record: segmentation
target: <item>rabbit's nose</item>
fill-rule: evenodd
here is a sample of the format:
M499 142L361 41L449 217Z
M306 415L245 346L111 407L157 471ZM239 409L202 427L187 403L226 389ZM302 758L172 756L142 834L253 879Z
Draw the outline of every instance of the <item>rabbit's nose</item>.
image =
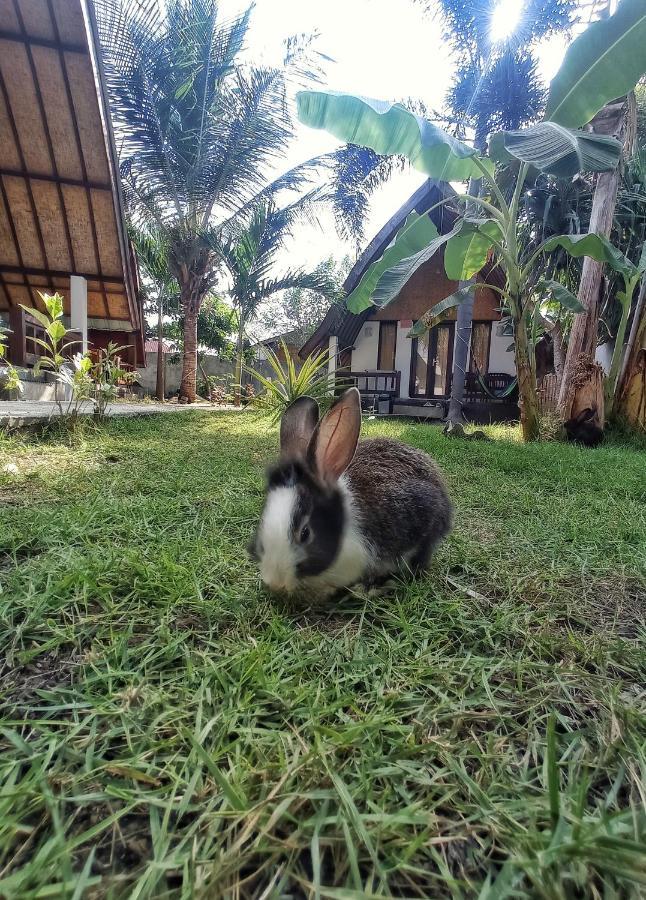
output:
M286 586L282 583L278 581L269 581L265 580L264 582L266 587L272 592L276 593L280 593L286 591Z
M275 593L289 593L294 587L291 579L288 574L278 571L261 573L262 581L269 590Z

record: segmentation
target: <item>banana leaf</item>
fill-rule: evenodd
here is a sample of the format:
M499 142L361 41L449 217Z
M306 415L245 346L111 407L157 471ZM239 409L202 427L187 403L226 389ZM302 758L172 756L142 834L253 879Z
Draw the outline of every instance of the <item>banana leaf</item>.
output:
M624 95L633 89L646 70L646 0L621 0L614 16L591 24L568 48L562 65L551 83L545 118L570 128L580 127L588 123L608 102Z
M342 141L368 147L382 155L401 155L407 158L413 167L434 178L449 181L463 181L483 174L474 161L477 155L475 150L452 136L428 120L414 114L401 105L343 93L307 90L297 93L297 107L299 120L310 127L326 130Z

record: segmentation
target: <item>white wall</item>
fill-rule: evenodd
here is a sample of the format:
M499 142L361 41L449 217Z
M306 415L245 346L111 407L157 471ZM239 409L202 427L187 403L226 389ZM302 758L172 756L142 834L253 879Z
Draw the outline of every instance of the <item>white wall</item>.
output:
M373 321L368 321L364 323L360 332L356 339L351 359L351 371L358 371L375 370L377 367L378 353L379 329L379 322Z
M494 321L492 324L489 367L489 372L496 373L506 373L512 375L516 374L514 355L513 349L507 350L512 347L513 341L513 336L502 334L503 325L499 322Z
M380 322L376 321L367 321L363 326L355 342L355 347L352 353L351 367L353 371L372 371L377 370ZM400 397L409 398L410 367L411 355L411 340L406 337L411 327L398 323L395 356L395 369L401 372L400 383Z
M363 326L356 340L351 363L352 371L376 370L378 357L379 322L367 321ZM509 349L514 341L511 336L502 334L502 326L500 322L492 321L489 367L490 372L499 373L516 374L513 348ZM395 362L395 367L400 373L400 398L409 398L411 356L412 340L406 336L411 328L403 326L398 322Z
M182 363L181 354L164 354L165 368L165 390L167 395L178 391L181 383ZM153 352L146 352L146 367L138 367L137 371L141 392L146 395L154 395L156 391L156 376L157 354ZM233 361L221 360L214 356L206 354L203 359L201 365L207 375L233 375L234 371ZM198 382L202 380L202 376L199 366L197 376ZM176 362L171 363L170 357L177 358Z
M608 342L601 345L597 346L595 354L595 359L603 368L605 373L608 374L610 370L613 352L614 350L614 342Z

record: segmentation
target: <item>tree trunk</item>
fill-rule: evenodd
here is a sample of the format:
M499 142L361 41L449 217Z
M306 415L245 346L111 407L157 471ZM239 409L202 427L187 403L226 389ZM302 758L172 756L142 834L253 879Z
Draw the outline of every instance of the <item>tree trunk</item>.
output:
M619 417L631 425L646 430L646 278L642 284L626 350L625 362L617 388L616 410Z
M157 330L158 334L157 360L156 377L156 396L159 401L165 400L165 360L163 344L163 302L160 295L158 307L158 326Z
M197 350L197 312L192 305L184 311L183 362L182 376L178 401L186 403L193 403L196 398Z
M565 360L566 349L561 324L556 322L551 331L551 335L553 343L553 351L554 369L560 386L563 375Z
M574 374L582 354L594 362L597 343L603 264L585 256L578 294L578 299L585 311L575 315L569 341L559 396L559 411L564 421L569 421L575 394L573 387ZM632 93L628 98L607 105L595 118L592 123L595 133L612 135L624 141L626 156L632 152L635 138L636 118L636 105ZM621 172L621 163L614 171L599 173L594 193L589 231L609 238L611 232Z
M469 352L472 331L473 313L475 293L471 291L466 300L457 307L457 315L451 385L451 393L447 418L447 434L453 434L455 426L462 423L466 374L468 370ZM478 196L481 186L481 180L472 178L469 182L468 193L472 196ZM476 149L482 150L486 142L486 136L476 135ZM459 289L468 286L473 281L464 281L459 283ZM472 212L472 207L468 205L465 214ZM459 434L462 429L455 430L455 434Z
M196 400L197 353L197 319L206 288L203 269L197 268L191 271L185 268L179 275L175 273L180 286L181 307L184 317L183 352L183 365L179 396L179 402L192 403Z
M520 414L523 441L528 442L538 440L540 435L539 428L539 407L535 372L531 357L528 331L524 314L521 319L515 323L515 359L518 378Z
M236 345L236 353L234 379L234 404L239 407L241 403L242 379L243 351L244 347L244 323L240 317Z
M458 306L457 315L452 373L451 394L447 418L447 422L450 426L454 426L462 422L463 416L464 394L472 327L474 300L474 292L470 292L466 300ZM460 287L465 285L470 282L461 282Z
M582 354L594 360L597 343L603 264L585 256L578 294L578 299L585 311L575 315L570 335L559 396L559 410L564 420L569 420L574 397L571 384L575 369ZM594 196L589 231L609 237L611 231L619 183L619 169L599 174Z

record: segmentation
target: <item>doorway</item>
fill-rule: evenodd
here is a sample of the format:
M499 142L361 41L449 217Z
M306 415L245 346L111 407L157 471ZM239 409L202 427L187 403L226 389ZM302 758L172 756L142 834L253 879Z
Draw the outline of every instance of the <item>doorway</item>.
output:
M425 335L413 339L412 344L410 387L409 395L413 397L436 398L445 398L450 397L452 370L455 324L451 322L438 325Z

